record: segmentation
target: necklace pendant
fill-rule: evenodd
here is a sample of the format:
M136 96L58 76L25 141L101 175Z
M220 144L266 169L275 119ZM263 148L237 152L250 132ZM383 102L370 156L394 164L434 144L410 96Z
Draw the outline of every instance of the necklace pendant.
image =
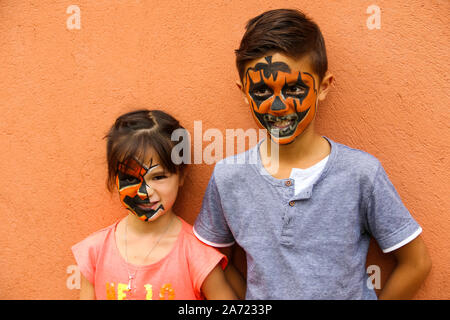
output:
M132 279L135 277L133 275L129 275L129 280L127 289L130 290L131 290L131 285Z

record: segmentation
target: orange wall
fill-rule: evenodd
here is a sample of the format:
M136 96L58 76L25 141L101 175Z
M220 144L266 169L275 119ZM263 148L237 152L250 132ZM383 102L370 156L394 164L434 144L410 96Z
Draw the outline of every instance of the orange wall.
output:
M72 299L78 297L78 290L69 290L66 284L68 266L75 264L69 247L92 232L110 224L126 214L115 197L108 194L104 183L106 176L104 134L117 116L136 107L160 108L177 116L192 134L194 120L202 120L203 129L218 128L224 133L227 128L256 128L235 84L234 50L238 45L248 19L268 9L283 7L301 8L321 26L327 45L330 71L336 76L336 82L326 101L319 106L317 126L321 133L339 142L365 150L380 159L406 205L424 229L423 236L433 259L433 271L415 298L424 299L450 299L450 289L449 150L450 131L449 94L449 1L434 1L343 1L194 0L188 1L17 1L1 0L0 5L0 170L2 177L0 187L0 299ZM190 174L176 207L179 214L192 223L196 217L213 165L191 165ZM394 264L393 257L382 255L374 243L370 250L368 263L381 266L383 284ZM66 8L77 4L81 10L81 30L68 30ZM381 8L381 28L370 30L365 23L370 15L365 11L373 3Z

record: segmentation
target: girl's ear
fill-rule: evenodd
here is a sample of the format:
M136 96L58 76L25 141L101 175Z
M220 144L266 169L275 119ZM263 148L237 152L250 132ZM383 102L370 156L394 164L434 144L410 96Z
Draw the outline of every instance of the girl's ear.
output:
M179 171L179 187L183 186L184 182L187 172L187 166L185 166L181 171L180 173Z

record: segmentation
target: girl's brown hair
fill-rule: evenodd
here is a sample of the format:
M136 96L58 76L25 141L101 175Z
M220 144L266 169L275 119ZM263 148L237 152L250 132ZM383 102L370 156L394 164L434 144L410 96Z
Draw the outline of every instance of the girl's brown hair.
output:
M179 129L185 130L175 118L164 112L159 110L149 110L143 109L124 114L118 117L106 136L107 142L107 157L108 169L107 188L111 193L114 188L119 164L132 157L139 159L146 159L149 151L154 150L158 156L161 164L169 173L181 173L184 169L185 163L175 165L171 158L172 149L176 143L170 139L174 130Z

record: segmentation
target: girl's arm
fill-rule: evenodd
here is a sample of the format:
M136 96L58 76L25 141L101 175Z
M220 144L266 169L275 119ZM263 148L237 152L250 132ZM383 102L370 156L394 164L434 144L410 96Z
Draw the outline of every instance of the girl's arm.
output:
M233 289L237 295L239 300L244 300L246 291L246 282L241 274L238 270L234 265L232 261L233 259L233 255L236 249L236 244L230 247L219 248L219 251L223 254L227 256L229 262L227 266L224 271L226 279Z
M414 240L393 252L397 261L397 265L387 281L379 296L379 300L396 299L394 300L411 299L426 278L431 269L431 260L428 254L425 244L420 236Z
M205 279L201 287L201 290L206 299L211 300L236 300L237 296L227 281L224 273L219 263L210 273Z
M81 273L81 279L80 296L80 300L95 300L95 292L94 287Z

